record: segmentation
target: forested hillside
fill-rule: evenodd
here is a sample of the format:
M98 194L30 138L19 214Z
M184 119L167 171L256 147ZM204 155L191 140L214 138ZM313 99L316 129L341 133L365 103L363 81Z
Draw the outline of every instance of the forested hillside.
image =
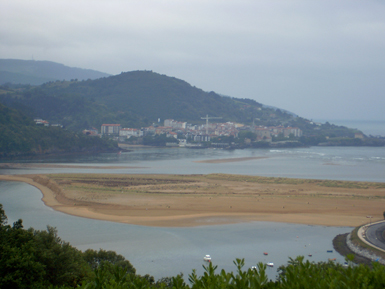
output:
M109 74L89 69L85 69L69 67L62 64L49 61L21 60L17 59L0 59L0 84L10 83L17 84L24 84L39 85L50 81L78 79L80 80L93 79L109 76Z
M220 95L214 92L206 92L189 84L182 80L149 71L132 71L113 76L90 80L52 81L39 86L23 85L6 85L0 86L0 102L8 107L16 109L31 118L40 118L52 123L62 124L66 129L77 132L94 127L99 130L102 124L118 123L124 128L139 128L149 126L153 124L162 125L165 119L172 119L193 124L202 124L206 121L201 118L207 116L221 118L218 122L232 122L250 125L273 127L279 126L300 128L303 134L299 145L315 145L322 143L329 145L384 145L383 141L374 140L369 142L354 138L358 130L326 123L318 124L289 112L276 108L268 107L250 99L242 99Z
M18 111L0 104L0 157L10 157L20 155L30 155L51 153L78 152L95 152L117 150L117 144L107 139L95 138L86 136L81 133L76 133L57 127L52 127L36 126L32 119Z
M231 121L250 124L255 120L256 124L271 125L288 125L297 118L292 114L271 108L266 108L261 104L253 100L232 98L218 95L214 92L206 92L193 86L182 80L148 71L133 71L110 77L84 81L62 81L50 82L37 87L27 86L3 86L0 96L0 102L8 106L22 110L32 117L38 117L62 124L68 128L78 131L91 126L98 127L104 123L119 123L124 127L137 127L146 126L161 119L172 119L194 123L203 123L202 117L207 115L211 116L222 117L221 122Z

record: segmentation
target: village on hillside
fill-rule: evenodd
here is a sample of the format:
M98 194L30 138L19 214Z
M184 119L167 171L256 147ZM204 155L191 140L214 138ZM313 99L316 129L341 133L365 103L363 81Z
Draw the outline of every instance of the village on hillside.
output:
M277 147L298 147L310 145L320 145L324 146L337 145L342 145L355 146L359 145L384 146L384 141L379 137L373 137L367 138L361 131L353 130L352 135L347 137L346 132L351 133L348 128L331 125L327 123L325 125L311 121L307 121L312 127L314 134L305 136L303 130L297 127L283 126L285 125L269 126L257 125L253 123L249 125L233 122L214 122L213 119L221 119L221 117L210 117L207 115L200 118L207 121L202 124L192 124L172 119L165 119L162 123L160 119L155 123L147 127L137 128L128 128L116 123L102 124L100 131L94 127L82 130L82 134L92 137L108 138L116 141L121 144L132 145L165 146L195 148L202 148L211 147L232 149L252 147L256 148ZM64 128L63 125L55 123L51 124L47 121L36 117L34 121L37 126L53 126ZM332 129L326 132L331 134L331 137L316 133L323 129L323 125ZM335 129L342 128L345 135L341 136L339 131L335 134Z
M255 142L266 142L271 143L273 137L294 138L302 137L302 130L296 127L285 127L281 126L271 127L265 127L253 125L245 125L233 122L217 123L209 123L210 118L207 116L201 119L206 119L206 124L194 125L171 119L164 120L163 124L159 121L148 127L144 127L140 129L132 128L122 128L120 124L102 124L100 134L96 129L90 130L84 130L83 133L96 136L108 136L120 142L125 142L131 138L139 138L147 136L165 135L169 138L175 138L178 142L167 143L168 146L193 147L200 146L202 142L211 142L211 146L225 146L229 144L217 142L221 137L232 137L236 139L241 131L248 131L255 134ZM251 139L245 138L245 143L250 145Z

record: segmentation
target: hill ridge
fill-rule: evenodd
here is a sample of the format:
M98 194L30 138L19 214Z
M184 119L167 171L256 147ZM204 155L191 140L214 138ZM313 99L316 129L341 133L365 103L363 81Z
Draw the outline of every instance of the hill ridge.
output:
M70 67L60 63L44 60L39 61L35 60L7 59L0 59L0 84L10 83L19 84L24 84L39 85L49 81L79 79L79 80L94 79L110 76L110 74L90 69L86 69L75 67Z

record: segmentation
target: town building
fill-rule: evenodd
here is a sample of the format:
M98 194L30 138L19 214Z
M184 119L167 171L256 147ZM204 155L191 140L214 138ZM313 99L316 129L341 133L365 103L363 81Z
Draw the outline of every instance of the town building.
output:
M119 133L121 126L120 124L102 124L101 129L101 133L102 137L104 135L115 136L119 136Z
M137 137L143 136L143 131L142 131L138 129L130 128L121 128L119 132L119 136L124 138Z

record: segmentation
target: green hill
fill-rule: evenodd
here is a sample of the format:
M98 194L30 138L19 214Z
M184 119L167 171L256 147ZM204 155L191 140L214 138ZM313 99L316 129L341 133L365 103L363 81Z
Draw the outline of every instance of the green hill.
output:
M311 137L310 141L304 144L313 144L325 141L325 137L343 137L354 138L355 130L331 124L316 124L287 111L263 105L253 100L236 98L220 95L214 92L206 92L189 84L182 80L149 71L133 71L94 80L73 81L61 81L49 82L39 86L24 86L8 85L0 87L0 103L19 110L33 118L41 118L53 123L58 123L73 131L79 131L92 127L100 128L103 123L119 123L123 127L132 127L137 128L148 126L161 120L160 125L166 118L196 124L204 123L203 117L207 115L222 118L220 122L236 122L248 125L254 124L265 126L284 126L299 127L303 132L305 137Z
M135 71L96 80L78 81L62 81L50 82L37 87L3 87L3 92L0 97L0 101L8 106L23 110L32 117L38 117L46 119L52 122L58 122L74 130L81 130L90 126L98 127L103 123L120 123L126 127L138 127L148 125L157 121L159 117L162 121L169 118L194 123L203 123L202 117L207 115L221 117L223 121L232 121L244 123L252 123L252 118L268 119L270 125L279 124L282 120L289 121L295 117L291 114L264 107L255 101L247 99L239 99L221 96L213 92L207 92L192 86L183 80L147 71ZM273 118L272 114L277 114Z
M20 59L0 59L0 84L10 83L17 84L24 84L39 85L49 81L79 79L77 80L95 79L110 76L109 74L89 69L83 69L70 67L57 63L49 61L19 60Z
M64 153L95 152L117 150L117 144L105 139L94 137L90 137L86 136L81 133L76 133L57 127L46 127L36 126L33 120L16 110L12 109L0 104L0 158L5 157L11 157L21 155L30 155L54 153Z

